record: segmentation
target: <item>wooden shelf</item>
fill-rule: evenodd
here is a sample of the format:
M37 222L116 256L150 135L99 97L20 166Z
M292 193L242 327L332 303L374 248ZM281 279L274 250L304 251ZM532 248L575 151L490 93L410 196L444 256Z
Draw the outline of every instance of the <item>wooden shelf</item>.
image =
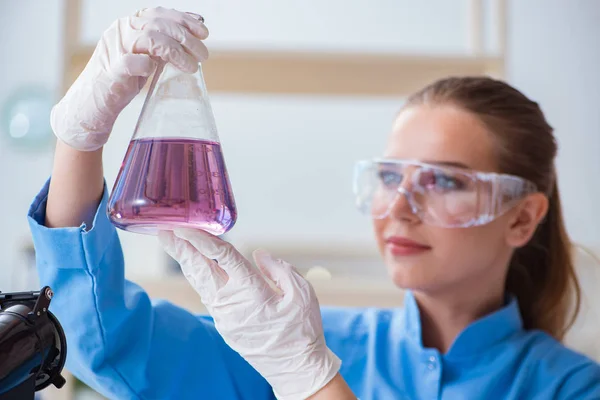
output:
M409 55L302 52L276 52L214 51L203 65L203 71L209 92L273 94L284 94L350 96L404 96L439 78L460 75L501 75L504 67L502 58L493 57ZM68 66L66 86L70 86L86 65L93 52L92 47L79 47L72 53Z

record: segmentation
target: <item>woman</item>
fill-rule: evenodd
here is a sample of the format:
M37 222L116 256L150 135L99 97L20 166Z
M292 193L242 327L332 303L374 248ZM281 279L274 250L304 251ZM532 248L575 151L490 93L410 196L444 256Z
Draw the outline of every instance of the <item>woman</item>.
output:
M206 233L183 229L159 235L163 247L179 262L186 277L199 294L213 318L195 316L165 301L152 304L144 291L124 278L123 257L116 231L104 214L108 195L103 181L101 152L118 114L139 91L159 58L191 73L208 54L202 42L208 34L205 25L187 14L160 8L143 10L132 17L119 20L106 31L87 67L52 113L52 126L58 140L52 177L32 205L29 215L42 283L56 289L52 307L65 328L69 342L68 370L103 394L116 399L273 399L275 395L282 399L497 399L600 399L600 365L562 346L560 342L574 315L568 315L574 298L579 305L579 291L562 217L554 166L556 146L551 130L537 104L504 83L486 78L454 78L436 82L413 95L396 119L383 158L357 164L355 187L359 204L373 218L376 238L393 283L406 290L404 309L320 309L311 286L288 264L259 249L253 256L263 275L230 245Z

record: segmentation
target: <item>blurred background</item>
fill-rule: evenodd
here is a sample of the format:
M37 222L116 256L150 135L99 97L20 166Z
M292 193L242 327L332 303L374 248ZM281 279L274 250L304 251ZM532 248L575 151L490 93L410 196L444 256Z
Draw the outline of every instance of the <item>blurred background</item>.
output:
M69 0L19 1L0 0L0 181L2 185L0 239L0 291L34 290L38 285L26 215L30 203L51 172L54 142L48 119L50 109L81 71L102 33L115 19L134 13L137 9L159 5L202 14L211 33L206 43L212 55L203 68L239 213L238 223L225 237L246 254L260 245L298 266L313 282L322 304L400 306L403 296L388 282L375 248L369 221L354 211L351 181L354 161L380 154L395 115L410 92L435 79L450 75L485 74L504 79L541 104L559 140L558 173L568 231L578 246L577 261L585 291L584 310L571 334L570 344L600 360L595 321L600 321L600 299L594 291L600 281L599 265L593 256L600 253L600 213L596 212L600 191L600 75L597 70L600 63L600 2L596 0L428 0L419 2L406 0L226 0L116 1ZM121 232L128 276L146 288L152 296L167 298L184 307L201 312L201 303L177 272L177 267L159 248L154 237ZM104 154L107 186L113 185L145 96L143 92L122 112ZM66 390L44 392L48 399L98 398L71 380Z

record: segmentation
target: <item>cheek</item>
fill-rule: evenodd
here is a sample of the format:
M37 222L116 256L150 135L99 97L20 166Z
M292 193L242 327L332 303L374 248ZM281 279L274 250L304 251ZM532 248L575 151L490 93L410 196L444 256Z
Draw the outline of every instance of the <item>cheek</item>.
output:
M486 242L482 232L477 228L458 228L454 229L448 229L442 232L438 232L435 236L435 253L439 258L446 259L453 263L461 264L461 261L471 258L473 253L475 253L479 246Z
M441 260L446 260L447 266L444 270L443 274L455 274L457 278L460 276L464 277L479 272L488 268L495 263L500 251L504 248L504 236L502 226L495 221L482 226L460 229L449 229L444 232L436 232L435 242L436 244L435 251L436 259Z
M383 251L384 243L384 235L386 223L386 219L373 219L373 227L376 240L379 250L381 253Z

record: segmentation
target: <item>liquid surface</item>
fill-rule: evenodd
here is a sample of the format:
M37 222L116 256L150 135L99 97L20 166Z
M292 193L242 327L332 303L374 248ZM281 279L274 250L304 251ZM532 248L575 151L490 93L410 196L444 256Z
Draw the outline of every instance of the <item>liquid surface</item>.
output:
M112 223L120 229L137 233L156 234L160 230L168 230L178 227L201 229L215 235L220 235L231 229L235 223L237 216L235 203L220 144L216 142L201 140L173 138L145 138L131 141L111 195L108 206L108 214Z

